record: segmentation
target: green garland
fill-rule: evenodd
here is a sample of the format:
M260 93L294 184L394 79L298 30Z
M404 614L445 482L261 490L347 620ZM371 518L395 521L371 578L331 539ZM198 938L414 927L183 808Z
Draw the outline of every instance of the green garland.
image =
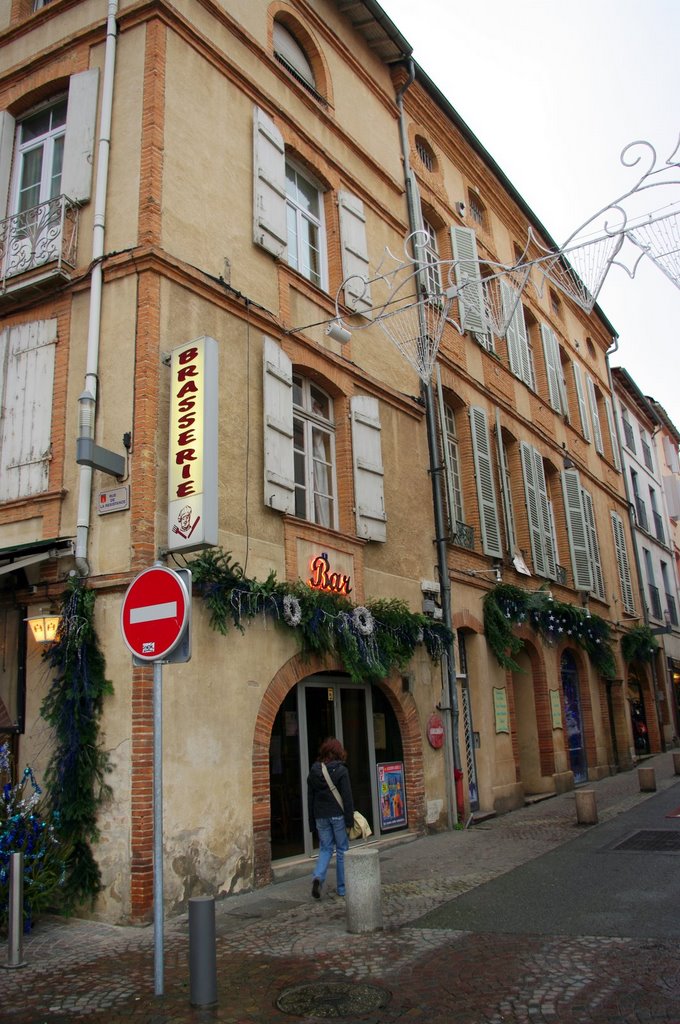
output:
M622 655L626 663L629 664L635 661L646 662L652 661L658 649L658 644L648 625L640 625L632 629L623 636L621 640Z
M219 547L204 552L189 563L193 580L210 613L210 626L225 635L230 623L243 632L245 622L261 614L268 614L283 628L292 630L303 654L334 655L341 661L354 681L386 678L394 669L402 670L413 656L417 645L422 642L433 660L440 658L452 641L452 633L445 625L411 612L403 602L396 600L378 600L358 607L346 598L308 587L301 581L291 584L278 581L273 571L264 582L246 577L241 566Z
M486 638L500 665L511 671L520 670L515 658L522 648L524 643L513 631L513 625L528 624L548 644L568 638L587 653L596 670L604 677L610 679L616 677L616 666L611 643L611 628L605 620L571 604L555 601L544 589L530 593L517 587L503 584L488 592L483 603Z
M113 693L112 683L105 678L105 664L94 625L95 591L84 587L79 580L72 580L63 596L60 628L56 641L45 653L44 657L56 674L41 707L41 715L55 730L56 744L46 772L46 782L50 789L52 806L59 817L61 833L68 848L64 892L66 908L70 911L83 902L93 902L102 887L100 872L89 845L98 840L97 816L100 807L112 792L104 777L110 769L108 756L100 745L100 721L105 695Z

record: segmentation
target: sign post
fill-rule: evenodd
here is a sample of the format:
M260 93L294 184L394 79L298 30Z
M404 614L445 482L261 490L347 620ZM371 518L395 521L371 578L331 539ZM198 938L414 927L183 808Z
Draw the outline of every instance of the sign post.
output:
M157 562L153 567L143 571L132 581L124 597L121 612L121 628L124 641L133 655L134 663L138 665L153 663L153 716L154 730L153 753L154 901L154 990L156 995L162 995L164 990L163 967L164 960L163 923L163 815L162 792L162 664L170 660L190 660L189 645L184 645L185 655L178 657L176 653L190 628L191 608L191 574L187 569L177 573Z

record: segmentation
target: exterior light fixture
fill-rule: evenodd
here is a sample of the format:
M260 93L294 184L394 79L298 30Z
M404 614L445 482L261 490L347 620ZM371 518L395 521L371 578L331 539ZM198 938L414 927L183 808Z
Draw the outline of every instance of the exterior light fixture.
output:
M34 638L39 644L49 644L55 641L61 621L61 616L50 611L42 610L38 613L27 617L24 621L28 623Z
M337 321L332 321L329 325L326 331L327 336L333 340L343 345L347 343L351 340L351 332L341 326L341 324Z
M81 465L85 465L121 479L125 475L126 467L126 457L94 444L95 413L95 399L91 392L86 390L79 397L79 417L76 458L76 462Z

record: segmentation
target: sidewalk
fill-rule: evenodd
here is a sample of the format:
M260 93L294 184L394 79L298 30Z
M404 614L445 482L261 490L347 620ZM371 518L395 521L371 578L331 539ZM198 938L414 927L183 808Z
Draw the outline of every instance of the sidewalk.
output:
M380 843L384 931L361 935L347 934L343 901L326 893L320 902L310 899L311 861L302 876L217 902L216 913L219 1000L216 1009L199 1010L189 1007L188 930L185 916L165 922L165 992L161 998L153 995L153 930L114 926L78 920L42 919L24 942L25 969L0 972L1 1024L62 1024L86 1021L109 1024L135 1020L147 1024L202 1024L209 1021L248 1024L334 1018L349 1021L480 1024L547 1021L560 1024L649 1020L680 1024L680 979L676 942L651 939L484 934L418 925L417 919L460 895L584 835L584 829L576 825L574 793L567 793L473 826L469 830L411 839L398 845L394 840ZM285 1013L275 1004L285 990L321 982L350 983L356 1005L345 1017L329 1010L338 992L333 989L323 1013ZM655 794L640 793L636 770L593 782L601 825L639 807ZM655 768L658 794L678 786L676 804L680 805L680 778L675 776L670 752L644 761ZM629 972L643 972L646 986L639 997L646 1016L621 1004L621 992L635 988ZM383 1009L370 1008L373 996L385 1002ZM668 820L665 827L680 828L680 821ZM592 988L601 1004L596 1016ZM642 868L639 885L649 884Z

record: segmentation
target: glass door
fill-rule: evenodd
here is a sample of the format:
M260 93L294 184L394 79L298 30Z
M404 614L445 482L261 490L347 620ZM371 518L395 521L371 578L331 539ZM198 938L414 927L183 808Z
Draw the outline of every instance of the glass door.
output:
M562 657L562 669L561 674L564 699L564 711L569 761L570 767L573 773L575 783L579 784L587 781L587 764L584 743L577 668L573 656L570 651L565 651Z

